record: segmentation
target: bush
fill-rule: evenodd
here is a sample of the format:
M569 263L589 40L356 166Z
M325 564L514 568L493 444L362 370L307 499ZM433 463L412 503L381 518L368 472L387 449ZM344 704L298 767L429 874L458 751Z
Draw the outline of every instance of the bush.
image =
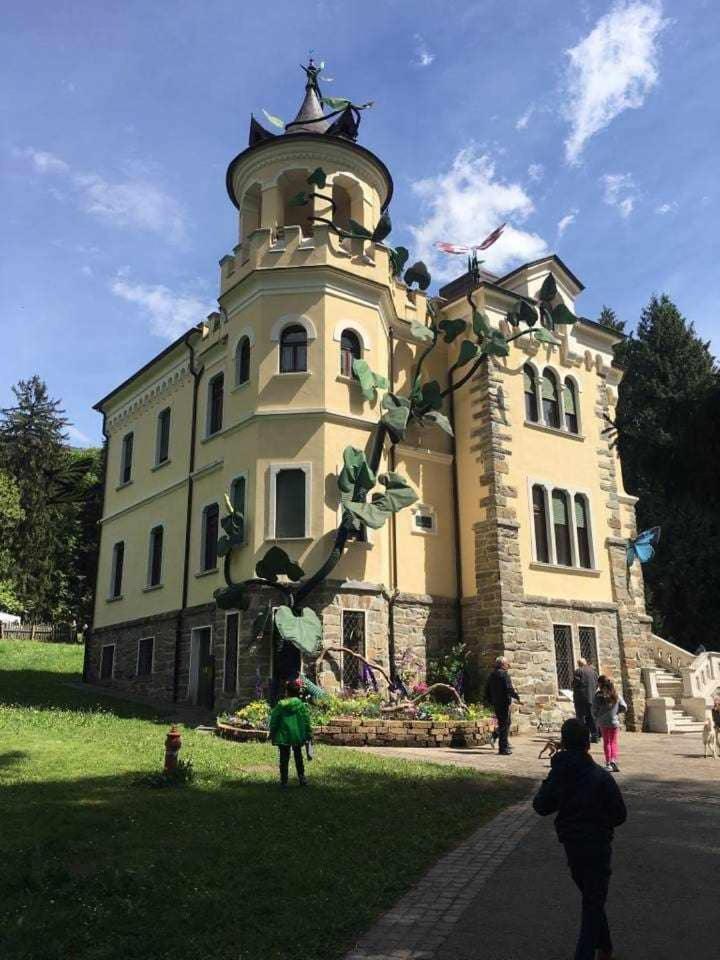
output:
M270 706L266 700L256 700L250 702L244 707L237 711L229 718L235 725L255 729L267 730L269 726Z
M193 765L191 760L179 759L175 769L167 773L165 771L155 772L138 776L134 781L134 784L140 786L148 786L153 788L174 787L183 787L188 785L194 781L195 777Z

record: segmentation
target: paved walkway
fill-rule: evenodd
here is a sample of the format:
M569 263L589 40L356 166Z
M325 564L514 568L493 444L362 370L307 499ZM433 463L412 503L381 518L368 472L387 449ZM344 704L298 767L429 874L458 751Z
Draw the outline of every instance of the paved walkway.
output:
M702 959L720 956L720 923L718 919L718 879L720 875L720 760L704 760L700 735L624 734L621 743L621 773L616 775L628 805L628 822L617 831L608 913L619 960L677 960L678 956ZM568 875L563 850L556 840L552 818L538 818L527 801L503 812L439 862L348 954L346 960L571 960L579 918L579 895ZM486 747L473 750L364 748L376 753L471 766L484 771L502 770L513 776L543 778L549 761L536 759L543 742L530 736L513 740L514 755L503 759Z

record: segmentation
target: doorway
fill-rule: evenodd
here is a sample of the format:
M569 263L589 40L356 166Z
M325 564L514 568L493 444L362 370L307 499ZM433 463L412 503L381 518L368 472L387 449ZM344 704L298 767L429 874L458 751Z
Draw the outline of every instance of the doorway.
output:
M212 643L212 628L208 626L193 629L191 633L190 668L189 699L195 705L210 709L214 707L215 669L215 662Z

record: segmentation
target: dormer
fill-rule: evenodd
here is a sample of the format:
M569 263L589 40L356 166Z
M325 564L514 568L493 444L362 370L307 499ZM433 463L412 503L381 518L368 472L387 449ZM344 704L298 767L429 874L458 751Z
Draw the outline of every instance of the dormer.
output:
M543 282L550 272L554 276L560 296L565 304L574 312L575 300L584 289L582 282L572 273L564 262L555 253L546 257L530 262L519 267L497 280L498 285L510 291L525 297L536 299Z

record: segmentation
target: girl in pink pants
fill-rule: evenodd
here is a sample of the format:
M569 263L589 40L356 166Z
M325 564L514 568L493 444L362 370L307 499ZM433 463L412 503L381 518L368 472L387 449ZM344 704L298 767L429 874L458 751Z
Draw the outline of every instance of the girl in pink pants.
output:
M618 746L620 725L619 714L626 711L627 707L622 697L618 693L612 680L605 675L601 675L598 680L598 689L592 704L592 714L601 733L607 771L619 772L618 760L619 752Z

